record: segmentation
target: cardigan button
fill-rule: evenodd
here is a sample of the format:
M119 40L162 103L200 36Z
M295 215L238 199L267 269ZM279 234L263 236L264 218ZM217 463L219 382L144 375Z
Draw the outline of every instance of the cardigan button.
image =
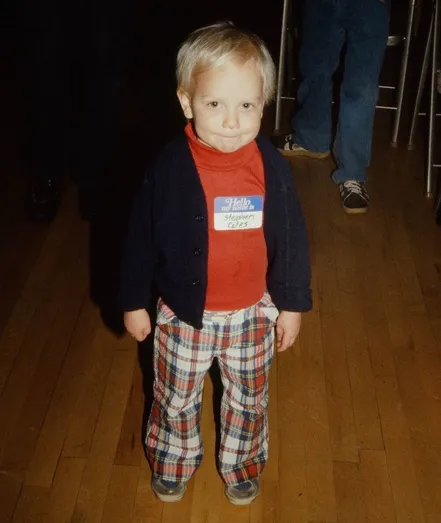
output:
M193 253L195 256L199 256L201 253L202 252L200 248L195 248L193 252Z
M199 221L203 221L204 220L204 216L200 214L199 214L195 216L195 220L201 222Z
M200 286L200 281L199 279L195 279L192 281L192 285L195 287Z

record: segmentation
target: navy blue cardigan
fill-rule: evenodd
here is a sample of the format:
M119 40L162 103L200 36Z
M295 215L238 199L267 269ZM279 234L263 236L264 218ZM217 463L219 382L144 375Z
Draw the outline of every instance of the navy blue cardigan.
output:
M129 225L122 270L121 298L124 311L148 308L152 297L152 288L154 283L158 293L179 319L197 328L201 329L207 288L208 242L208 215L204 191L185 134L181 134L178 138L165 147L154 164L147 171L140 191L135 200ZM268 257L267 287L273 301L279 310L304 312L311 309L310 274L309 250L304 219L294 186L292 173L288 163L269 141L259 136L256 140L263 159L265 176L264 229Z

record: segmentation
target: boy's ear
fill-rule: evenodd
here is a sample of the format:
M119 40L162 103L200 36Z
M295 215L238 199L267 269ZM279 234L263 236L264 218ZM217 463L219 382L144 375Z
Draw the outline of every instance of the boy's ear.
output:
M188 93L178 88L177 95L180 103L184 114L187 119L189 119L189 120L193 118L193 114L191 106L191 99Z

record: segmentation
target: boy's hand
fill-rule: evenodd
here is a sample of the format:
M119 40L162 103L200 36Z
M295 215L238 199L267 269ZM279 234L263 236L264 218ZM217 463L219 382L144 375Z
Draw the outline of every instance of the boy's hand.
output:
M149 315L146 309L135 310L137 311L124 312L124 323L127 330L131 336L135 338L139 342L144 341L151 331L151 323Z
M277 351L282 352L289 348L295 341L299 333L301 324L301 313L297 312L281 311L278 317L276 326L277 344Z

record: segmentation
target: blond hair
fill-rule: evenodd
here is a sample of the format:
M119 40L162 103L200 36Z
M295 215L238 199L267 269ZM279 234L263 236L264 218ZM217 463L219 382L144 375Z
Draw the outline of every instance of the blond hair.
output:
M188 93L192 91L195 79L198 75L211 69L222 65L231 60L239 60L242 64L250 60L254 61L262 77L264 102L268 103L274 95L275 87L275 66L271 56L264 42L256 35L238 29L230 22L223 22L201 28L193 32L180 47L177 58L177 68L176 72L178 89Z

